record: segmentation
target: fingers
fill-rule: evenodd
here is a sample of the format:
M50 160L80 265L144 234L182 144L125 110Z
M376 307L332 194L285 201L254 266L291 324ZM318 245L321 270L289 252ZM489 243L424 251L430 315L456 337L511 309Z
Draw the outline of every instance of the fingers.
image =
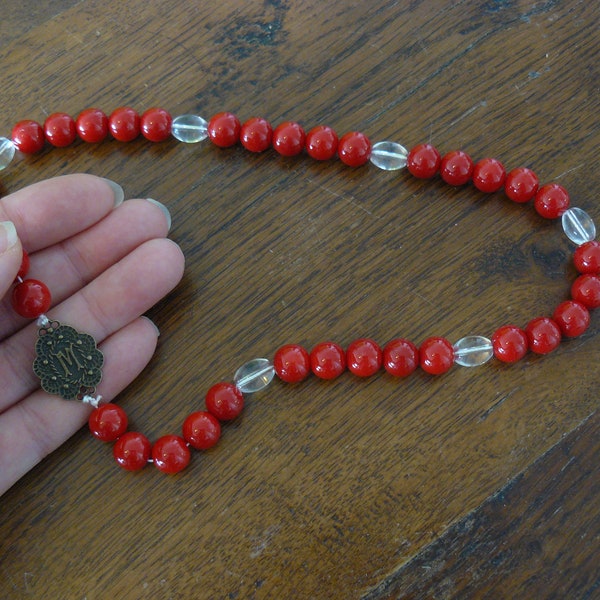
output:
M156 239L145 242L78 292L50 310L49 318L73 326L81 332L89 333L99 342L124 327L146 311L175 287L182 277L184 261L181 251L175 243L167 239ZM0 347L0 379L4 386L0 400L0 411L5 410L38 387L39 382L28 365L32 364L35 352L36 328L32 324L4 341Z
M40 391L36 391L0 415L0 495L43 458L76 432L86 422L91 409L79 402L63 400ZM155 327L148 319L138 318L107 339L99 346L105 356L104 377L97 390L107 400L112 399L132 381L148 363L155 349L158 333Z
M0 221L0 298L4 296L14 281L22 261L22 247L17 235L15 225L10 221Z
M45 282L51 290L53 306L57 304L84 286L113 264L117 262L141 244L151 239L165 237L168 232L168 221L164 212L155 203L144 200L129 200L112 211L91 227L61 242L39 251L32 255L29 277ZM0 324L0 339L13 333L27 322L10 309L9 299L5 298L0 307L4 308L7 316Z
M22 243L28 252L32 253L68 238L86 229L107 215L123 198L122 191L119 186L104 179L89 175L79 174L59 177L34 184L4 197L0 203L0 221L8 220L14 223Z

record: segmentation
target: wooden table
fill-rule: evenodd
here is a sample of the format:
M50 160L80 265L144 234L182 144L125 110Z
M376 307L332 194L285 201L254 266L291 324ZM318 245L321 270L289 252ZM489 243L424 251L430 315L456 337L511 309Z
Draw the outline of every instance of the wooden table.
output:
M494 360L475 369L457 367L437 378L420 371L403 380L381 373L364 380L347 373L328 383L313 378L293 387L275 380L267 390L248 398L243 416L225 427L222 440L177 476L167 477L151 467L138 474L123 473L111 460L111 449L81 430L0 498L0 595L4 598L82 599L193 598L203 599L566 598L600 598L599 399L600 322L596 313L587 332L544 357L531 354L512 367ZM0 26L2 132L8 136L15 121L96 106L108 112L121 105L211 116L223 110L272 121L297 120L308 129L325 122L341 133L362 130L374 141L393 140L408 147L430 141L443 152L463 148L475 159L496 156L510 169L527 165L545 182L556 181L568 189L574 202L600 221L598 56L600 12L595 2L474 1L388 2L249 1L25 0L5 8ZM239 147L223 151L206 142L188 147L174 140L155 145L140 139L127 145L112 140L95 147L79 143L18 162L2 174L4 193L57 174L85 171L119 181L129 197L153 197L167 204L173 215L172 237L187 255L187 271L181 285L150 314L162 331L158 352L145 372L118 398L136 427L152 438L178 431L186 414L202 408L205 391L252 357L271 356L282 343L314 344L331 339L345 347L360 336L381 342L404 336L419 344L429 336L491 335L499 326L551 314L575 278L572 250L558 223L541 219L530 206L513 203L502 194L484 195L469 185L453 188L439 180L420 181L405 173L277 156L272 150L256 156Z

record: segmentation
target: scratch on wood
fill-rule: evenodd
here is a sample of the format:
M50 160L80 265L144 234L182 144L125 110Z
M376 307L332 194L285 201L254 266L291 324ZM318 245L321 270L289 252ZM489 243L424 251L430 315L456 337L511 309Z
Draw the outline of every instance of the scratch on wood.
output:
M317 184L318 188L326 192L335 197L346 201L354 206L358 208L370 216L372 216L378 219L382 218L375 215L370 211L360 204L354 196L350 196L336 192L322 185ZM317 182L309 178L307 181L314 184Z
M480 422L483 421L489 417L489 415L499 407L509 398L517 391L521 388L521 386L517 386L499 398L493 405L483 412L479 419Z

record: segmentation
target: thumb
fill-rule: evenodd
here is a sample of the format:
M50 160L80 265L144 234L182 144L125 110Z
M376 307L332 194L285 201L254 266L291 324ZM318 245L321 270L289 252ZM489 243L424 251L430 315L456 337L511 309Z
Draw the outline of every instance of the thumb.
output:
M11 221L0 221L0 299L4 296L10 288L14 281L20 268L23 256L22 247L14 225Z

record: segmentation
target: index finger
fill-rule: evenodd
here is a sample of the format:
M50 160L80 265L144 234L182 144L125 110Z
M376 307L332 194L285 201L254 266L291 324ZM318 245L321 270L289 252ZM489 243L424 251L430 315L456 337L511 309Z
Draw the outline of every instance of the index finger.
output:
M24 248L30 253L65 240L86 229L101 219L123 200L123 192L119 185L99 177L83 174L62 176L36 183L6 196L0 200L0 220L8 220L14 223Z

